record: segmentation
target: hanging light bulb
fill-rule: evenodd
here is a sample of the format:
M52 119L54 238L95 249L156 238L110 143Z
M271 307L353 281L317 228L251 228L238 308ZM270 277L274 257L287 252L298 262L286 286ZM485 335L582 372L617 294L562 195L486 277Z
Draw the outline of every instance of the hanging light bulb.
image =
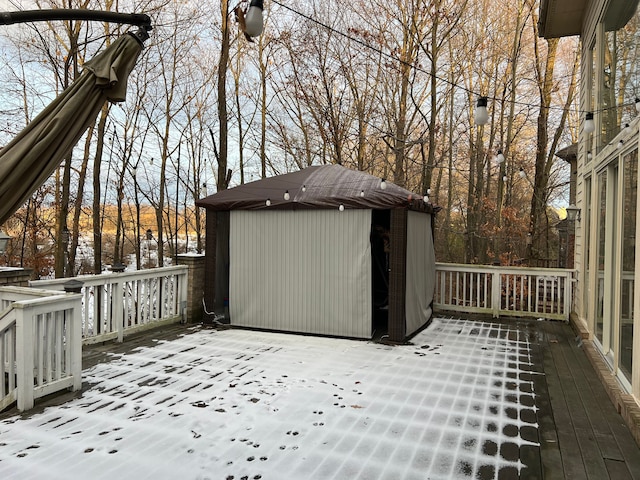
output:
M424 203L428 203L429 201L429 199L428 192L424 194L423 199Z
M526 173L523 168L520 168L519 174L521 178L525 178L526 177Z
M502 178L503 182L506 183L508 179L507 175L504 175Z
M263 32L263 0L251 0L250 4L245 16L245 33L250 37L257 37Z
M500 164L504 162L505 161L505 157L502 151L503 150L498 150L496 158L497 163Z
M363 197L365 196L365 194L364 190L361 190L360 196Z
M284 194L284 200L286 201L290 200L290 195L288 190L286 190Z
M475 124L480 125L485 125L489 122L489 117L487 109L488 98L484 96L478 98L476 107L475 111L474 120Z
M386 179L384 178L382 178L380 183L380 187L382 190L386 189L387 185L386 184Z
M306 185L303 185L302 188L302 192L306 192Z
M342 204L339 205L339 210L340 212L344 211L344 205Z
M624 142L622 139L618 142L617 147L619 149L620 149L624 146Z
M625 123L624 126L623 130L626 135L629 135L631 132L631 128L629 123Z
M589 162L592 158L592 152L590 151L587 152L587 158Z
M427 195L431 195L431 190L429 187L426 192Z
M270 199L267 199L265 203L267 205L265 206L270 206L271 204L271 203Z
M636 98L635 101L635 106L636 112L640 114L640 98Z
M587 114L586 112L584 127L584 132L588 134L592 133L595 131L595 127L594 116L593 112L588 112Z

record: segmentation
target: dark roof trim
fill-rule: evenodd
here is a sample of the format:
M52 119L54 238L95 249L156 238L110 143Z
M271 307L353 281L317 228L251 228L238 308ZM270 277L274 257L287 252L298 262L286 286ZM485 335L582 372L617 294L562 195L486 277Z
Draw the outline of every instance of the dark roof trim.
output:
M539 9L538 32L540 37L547 39L578 35L582 34L582 26L584 17L587 10L588 4L588 0L541 0Z

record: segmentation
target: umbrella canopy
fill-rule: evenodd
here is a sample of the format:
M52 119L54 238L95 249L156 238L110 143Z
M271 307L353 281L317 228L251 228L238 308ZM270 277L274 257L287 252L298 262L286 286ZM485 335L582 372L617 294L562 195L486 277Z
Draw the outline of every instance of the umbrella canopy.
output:
M283 209L331 209L342 205L346 208L367 209L385 209L410 206L414 204L422 204L422 196L388 182L381 188L381 178L359 171L352 170L336 164L308 167L302 170L260 180L222 191L197 201L195 205L216 211L234 210ZM289 199L284 198L288 191Z
M51 175L87 129L94 121L105 101L119 102L125 100L127 79L142 49L144 37L139 32L135 34L131 32L120 37L107 48L85 64L84 70L78 79L66 89L8 144L0 150L0 224L4 223Z

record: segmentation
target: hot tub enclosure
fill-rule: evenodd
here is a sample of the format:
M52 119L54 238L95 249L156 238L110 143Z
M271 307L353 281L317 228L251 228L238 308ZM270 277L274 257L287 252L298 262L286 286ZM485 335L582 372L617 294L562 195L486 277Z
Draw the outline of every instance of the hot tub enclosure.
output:
M378 328L386 326L390 340L401 342L426 325L431 319L435 277L435 261L433 237L434 207L419 195L368 174L335 165L322 165L265 179L229 189L199 200L196 204L206 209L206 246L205 309L210 313L214 312L233 325L273 330L370 339Z

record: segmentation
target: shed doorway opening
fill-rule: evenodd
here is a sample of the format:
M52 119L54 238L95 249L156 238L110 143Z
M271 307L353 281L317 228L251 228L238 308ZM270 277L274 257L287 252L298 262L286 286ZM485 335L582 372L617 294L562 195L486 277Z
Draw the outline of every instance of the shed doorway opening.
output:
M373 337L386 334L388 330L389 286L389 265L390 243L390 210L372 210L372 217L371 234L372 280L372 323Z

